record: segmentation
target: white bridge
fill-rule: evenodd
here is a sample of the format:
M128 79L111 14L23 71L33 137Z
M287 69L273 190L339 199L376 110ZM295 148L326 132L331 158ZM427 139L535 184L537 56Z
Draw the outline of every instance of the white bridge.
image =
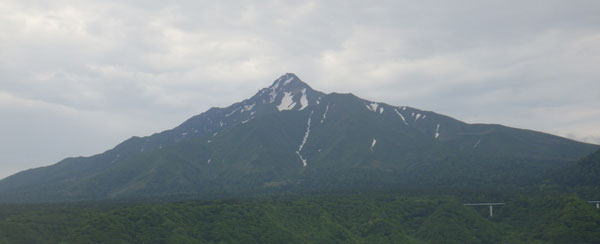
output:
M493 206L501 205L505 205L507 203L502 203L491 202L487 203L467 203L462 205L469 206L488 206L489 208L489 217L493 217ZM600 201L587 201L590 203L595 204L596 208L599 209L600 209Z
M462 205L469 206L488 206L489 208L489 216L492 217L493 217L493 206L500 205L505 205L505 203L495 203L491 202L489 203L470 203L464 204Z

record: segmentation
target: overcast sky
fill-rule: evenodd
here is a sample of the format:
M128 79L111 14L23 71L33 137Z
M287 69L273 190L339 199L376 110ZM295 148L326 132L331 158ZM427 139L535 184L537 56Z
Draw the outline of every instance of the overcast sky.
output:
M189 117L215 106L225 106L249 97L284 73L293 72L314 88L326 92L350 92L367 99L430 110L469 122L495 123L547 132L587 142L600 143L600 1L554 0L526 1L399 1L172 1L162 0L124 1L97 0L53 1L1 0L0 5L0 178L28 168L52 164L68 156L90 155L102 152L132 136L143 136L174 127Z

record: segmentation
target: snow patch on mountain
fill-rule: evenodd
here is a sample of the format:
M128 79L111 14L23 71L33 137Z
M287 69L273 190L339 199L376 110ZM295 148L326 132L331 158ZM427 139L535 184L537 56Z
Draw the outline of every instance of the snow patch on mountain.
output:
M276 87L272 87L274 88L271 88L271 90L269 94L269 103L271 103L275 102L275 100L277 96Z
M436 140L438 138L440 134L439 133L440 124L437 124L435 135Z
M238 108L235 109L231 112L225 115L225 117L228 117L232 115L240 109Z
M306 143L310 133L311 124L311 120L313 112L314 111L311 111L307 123L307 128L305 132L304 136L300 145L296 153L301 161L302 161L303 167L306 167L307 165L307 159L302 156L300 152L301 152L303 148Z
M253 109L255 105L256 104L252 104L248 105L244 105L242 110L241 112L249 111Z
M285 82L284 80L283 85L284 86L290 83L293 79L293 77L288 78Z
M246 123L255 118L252 116L251 117L241 122L241 124L245 124Z
M481 139L479 139L473 147L474 149L478 147L481 141Z
M377 141L374 137L371 145L370 150L372 152L377 142Z
M302 97L300 99L300 103L301 107L300 110L302 110L308 106L308 101L306 92L306 88L305 87L302 91Z
M278 110L281 111L286 110L290 110L295 106L295 102L293 100L293 96L291 92L284 92L284 96L281 101L281 102L277 107Z
M377 111L379 104L377 103L369 103L371 104L366 104L367 109L368 109L373 112L377 112Z
M323 123L326 118L329 108L329 105L327 105L326 108L325 112L324 112L321 120L320 123Z
M405 125L409 125L408 124L404 116L396 109L395 110L395 111L401 119Z
M281 82L281 78L275 82L271 87L271 90L274 91L278 88Z

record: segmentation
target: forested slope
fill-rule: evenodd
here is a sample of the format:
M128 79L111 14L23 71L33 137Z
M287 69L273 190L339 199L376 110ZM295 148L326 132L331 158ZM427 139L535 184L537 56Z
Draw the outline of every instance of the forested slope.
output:
M452 197L430 196L406 196L395 194L373 194L369 195L336 195L254 200L204 202L103 204L67 206L61 205L2 205L0 215L0 243L14 244L25 243L160 243L482 243L600 243L600 211L590 204L572 195L545 197L523 197L508 201L506 205L495 209L496 215L490 219L487 215L487 208L476 208L462 205L462 200Z

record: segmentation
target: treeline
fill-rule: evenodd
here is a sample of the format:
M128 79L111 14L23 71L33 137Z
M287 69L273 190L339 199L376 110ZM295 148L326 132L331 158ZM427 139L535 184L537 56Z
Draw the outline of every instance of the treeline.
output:
M0 205L0 243L14 244L23 243L112 243L350 243L600 243L600 211L590 204L574 195L533 196L519 197L506 202L505 206L496 207L493 219L487 216L487 207L462 206L464 199L446 196L412 196L400 194L356 194L352 195L330 195L218 201L189 201L173 203L104 203L48 205Z

